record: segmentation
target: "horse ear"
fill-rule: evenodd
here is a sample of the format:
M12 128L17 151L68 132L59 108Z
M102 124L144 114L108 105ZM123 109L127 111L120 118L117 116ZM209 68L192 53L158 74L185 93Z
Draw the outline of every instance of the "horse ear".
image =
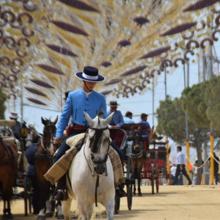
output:
M55 125L56 124L58 120L58 116L57 115L53 123Z
M92 118L91 118L87 112L84 112L84 116L85 118L88 123L89 127L92 127L94 123Z
M42 116L41 119L42 124L46 125L44 124L46 123L44 118Z
M112 112L105 120L107 123L108 125L110 123L114 114L114 112Z

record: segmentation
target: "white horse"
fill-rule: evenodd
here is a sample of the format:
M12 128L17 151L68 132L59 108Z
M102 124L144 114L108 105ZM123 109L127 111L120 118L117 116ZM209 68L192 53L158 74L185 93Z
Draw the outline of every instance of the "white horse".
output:
M63 212L65 220L70 220L70 209L72 198L76 198L77 206L79 213L79 219L87 220L91 219L94 203L98 202L105 206L108 220L113 219L114 211L115 190L114 185L114 178L112 165L108 153L111 142L109 128L108 130L108 125L111 120L113 113L106 119L101 118L97 116L95 119L91 119L87 113L84 113L89 126L89 128L86 133L83 145L81 149L77 154L73 160L69 170L69 178L71 185L72 189L68 188L69 199L63 202Z

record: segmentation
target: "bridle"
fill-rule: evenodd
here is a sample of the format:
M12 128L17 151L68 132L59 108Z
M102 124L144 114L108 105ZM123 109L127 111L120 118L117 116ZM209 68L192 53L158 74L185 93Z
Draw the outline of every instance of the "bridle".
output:
M52 126L55 126L51 123L47 124L49 125L45 125L43 132L43 134L40 139L40 145L42 149L44 152L49 154L50 156L49 148L53 143L54 138L52 128Z
M97 203L98 199L97 198L98 194L99 180L99 176L100 174L95 171L95 166L104 165L104 167L107 160L111 143L111 139L109 137L108 140L108 145L106 153L103 159L98 159L100 160L95 159L94 155L92 154L97 153L100 151L101 144L100 142L103 132L110 129L107 127L102 128L91 128L87 129L85 137L88 135L89 129L95 131L95 133L91 139L90 140L89 147L91 150L91 155L90 153L91 160L93 164L93 169L90 167L88 159L86 158L85 151L85 144L84 147L84 156L87 162L89 168L93 176L95 175L96 176L95 193L95 203L97 208ZM107 171L105 167L105 174L107 177ZM85 141L87 138L84 139L84 140Z
M96 131L94 135L90 140L89 148L91 149L90 159L91 158L93 165L100 165L106 163L106 162L108 158L109 151L111 143L110 137L108 140L108 147L105 155L103 159L95 160L94 155L92 154L97 153L100 151L101 143L100 145L100 140L104 131L110 129L107 127L103 127L105 128L91 128L87 129L86 135L88 135L89 129L92 130ZM85 152L84 150L84 155L87 161L87 163L91 172L93 173L94 172L92 168L90 167L88 159L86 157ZM85 139L86 141L86 138ZM84 149L85 151L85 148Z

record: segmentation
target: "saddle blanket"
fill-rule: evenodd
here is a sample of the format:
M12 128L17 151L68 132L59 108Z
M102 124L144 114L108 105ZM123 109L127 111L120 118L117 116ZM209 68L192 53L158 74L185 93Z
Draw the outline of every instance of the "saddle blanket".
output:
M75 147L78 142L85 136L85 132L80 134L76 135L67 139L66 142L70 147L70 149L66 151L64 155L44 174L44 178L52 184L54 184L64 175L65 175L69 168L74 157L77 153L78 152L76 148ZM109 151L109 155L112 165L114 173L114 178L116 186L124 181L122 164L119 156L117 152L111 147L110 147Z

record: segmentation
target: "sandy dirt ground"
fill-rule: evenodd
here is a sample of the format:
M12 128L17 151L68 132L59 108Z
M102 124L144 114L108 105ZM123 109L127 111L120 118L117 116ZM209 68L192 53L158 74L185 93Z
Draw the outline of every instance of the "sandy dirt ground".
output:
M130 219L135 220L139 219L148 220L216 220L220 219L220 185L216 186L161 186L159 194L152 195L149 186L143 186L142 188L143 194L142 198L137 196L133 197L133 203L132 210L128 212L126 198L123 198L121 204L121 210L119 214L115 215L115 219L124 219L128 220ZM12 209L14 214L14 220L32 220L36 219L36 216L31 215L27 217L23 216L24 210L23 201L15 200L12 205ZM100 204L99 207L95 209L94 219L105 219L103 215L103 208ZM72 210L76 209L75 208L75 201L72 205ZM56 219L55 217L53 218L48 218L48 220ZM2 210L2 202L0 205L1 212Z

